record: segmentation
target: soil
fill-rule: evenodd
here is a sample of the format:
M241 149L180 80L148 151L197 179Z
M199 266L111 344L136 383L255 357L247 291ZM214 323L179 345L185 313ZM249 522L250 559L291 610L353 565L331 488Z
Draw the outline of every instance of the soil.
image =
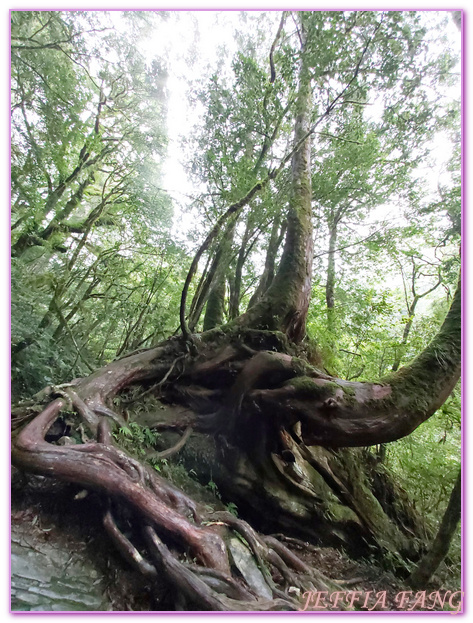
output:
M133 570L117 553L105 534L102 525L102 502L94 493L85 494L77 487L40 476L26 475L14 469L12 482L12 611L34 610L107 611L168 611L173 609L166 586L147 582ZM355 609L368 610L399 611L399 594L410 589L391 573L382 569L376 561L352 560L342 551L329 547L318 547L306 542L277 535L289 548L307 563L342 584L340 603L348 603L355 590L361 592L354 600ZM444 609L438 602L433 606L428 596L438 590L443 598L446 589L432 585L427 592L424 604L415 605L416 593L412 593L401 609L428 610L448 609L448 597ZM322 608L314 608L316 596L311 596L307 610L322 610L331 596L322 596ZM54 567L54 572L45 577L45 561ZM308 595L300 594L302 610L307 602ZM456 597L452 602L455 610L459 601ZM41 573L36 574L40 560Z

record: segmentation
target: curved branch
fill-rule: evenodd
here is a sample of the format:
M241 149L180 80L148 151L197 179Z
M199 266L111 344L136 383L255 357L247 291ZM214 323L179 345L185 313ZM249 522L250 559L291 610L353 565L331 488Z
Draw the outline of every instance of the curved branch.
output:
M274 175L268 174L264 179L255 184L245 196L238 201L232 204L222 216L218 220L196 253L189 269L184 285L181 296L180 313L180 324L184 339L191 342L191 335L186 318L186 304L189 287L198 265L198 263L203 254L208 248L230 216L238 214L241 209L249 203L254 196L268 184L271 179L274 179Z
M282 14L278 29L271 47L269 57L270 66L271 74L270 79L270 83L274 83L276 77L276 73L274 64L274 60L273 56L283 28L287 16L287 12L283 10Z
M39 415L19 433L12 448L12 461L19 467L39 474L51 476L103 492L108 496L126 500L146 520L192 549L198 559L204 564L222 571L228 571L228 562L225 545L218 535L192 523L181 514L159 499L150 488L144 486L141 478L137 481L120 465L125 457L118 451L103 444L93 442L77 446L59 446L48 443L44 439L45 434L66 404L63 399L56 399Z
M450 309L439 332L430 344L411 363L377 383L354 382L328 377L311 367L278 355L279 375L285 370L291 378L275 389L256 389L247 392L246 400L276 417L287 427L301 421L301 437L307 445L319 445L327 447L348 447L365 446L394 441L409 434L432 415L442 405L453 390L461 374L461 285L460 280Z

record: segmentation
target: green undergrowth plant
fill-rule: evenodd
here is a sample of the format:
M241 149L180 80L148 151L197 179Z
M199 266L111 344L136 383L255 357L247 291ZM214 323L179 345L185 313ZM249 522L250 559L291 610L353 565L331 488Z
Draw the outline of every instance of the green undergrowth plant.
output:
M410 436L388 445L386 461L400 485L414 502L417 511L424 516L435 535L443 516L460 467L461 456L459 450L461 446L460 413L460 391L458 387L438 412L415 431ZM461 540L461 530L458 529L452 541L448 557L437 570L436 577L441 581L451 583L460 580Z
M146 426L142 426L135 422L128 422L127 424L119 428L117 432L113 433L115 441L126 451L142 459L146 454L146 450L154 448L160 437L160 434Z

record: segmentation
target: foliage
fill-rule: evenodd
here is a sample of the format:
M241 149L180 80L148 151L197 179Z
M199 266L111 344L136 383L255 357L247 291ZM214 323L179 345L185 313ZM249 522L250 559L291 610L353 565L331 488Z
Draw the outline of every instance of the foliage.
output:
M168 16L159 13L123 12L115 18L103 11L12 11L12 374L14 399L28 396L46 386L83 376L123 354L151 346L177 331L180 295L194 248L227 209L283 163L291 149L300 47L298 24L289 14L242 15L234 55L222 54L204 76L188 79L189 106L204 112L182 144L182 160L197 190L186 209L196 216L187 240L181 244L172 223L175 205L160 183L167 148L166 125L168 68L165 57L145 57L139 44ZM312 197L315 250L312 298L307 321L308 340L316 341L318 359L328 372L353 381L379 379L410 360L430 342L445 316L458 275L461 208L459 105L451 95L458 60L450 48L430 45L446 27L439 13L430 20L417 11L315 11L304 14L309 33L307 55L313 89ZM192 328L200 331L205 307L212 294L220 298L223 322L236 318L271 281L282 252L290 194L291 172L287 166L223 229L208 250L191 291L203 303ZM386 460L423 515L435 526L447 501L458 470L460 438L459 387L436 415L406 439L389 445ZM116 441L129 453L142 458L159 440L155 431L131 422L114 433ZM451 148L434 188L428 174L439 139ZM180 467L158 460L156 469L179 480ZM207 493L221 502L216 482L208 481ZM229 502L226 509L237 516L236 504ZM281 18L281 34L275 38L277 18Z
M435 533L444 513L460 467L461 459L459 452L461 441L460 423L461 419L460 386L455 391L436 414L408 437L389 445L386 460L389 467L393 469L400 484L408 493L415 504L417 509L428 521ZM461 574L460 560L461 556L461 533L458 529L452 543L448 559L437 575L443 580L454 577L458 582Z
M166 68L159 58L147 60L138 50L138 41L154 20L138 13L121 15L127 26L123 29L104 12L16 11L12 13L12 250L14 258L12 298L15 318L12 331L14 395L25 395L50 381L65 381L69 375L81 376L114 357L173 332L179 295L175 285L183 276L182 250L170 237L172 207L168 196L159 189L158 182L166 144L164 129ZM37 359L42 351L55 353L46 365Z

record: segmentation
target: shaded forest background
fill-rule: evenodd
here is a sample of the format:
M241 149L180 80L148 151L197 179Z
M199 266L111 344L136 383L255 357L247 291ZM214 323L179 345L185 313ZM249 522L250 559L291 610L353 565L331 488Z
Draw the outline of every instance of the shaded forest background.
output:
M181 294L195 250L228 207L252 188L259 176L277 169L292 139L297 73L297 24L286 21L287 34L278 41L279 14L241 14L239 19L223 23L232 42L208 67L199 67L199 22L190 18L187 97L196 119L191 131L181 138L181 161L193 189L190 197L165 187L163 169L168 154L169 74L172 70L164 52L150 56L150 40L166 28L179 28L179 13L129 12L113 16L104 12L16 11L12 12L12 221L12 400L26 399L46 387L86 376L114 359L152 346L178 331ZM312 69L316 90L313 122L322 121L313 134L312 199L315 251L306 343L328 374L356 382L383 377L410 361L435 336L453 299L460 263L460 126L458 30L450 13L400 12L383 31L371 64L361 65L359 85L339 100L363 42L356 33L373 31L379 17L376 12L336 13L320 25L319 65ZM189 289L187 321L192 332L208 330L239 317L268 286L277 270L286 230L289 172L284 170L233 220L228 221L218 241L213 241ZM460 466L460 385L435 415L405 439L369 449L390 470L434 531L444 512ZM146 445L149 428L129 425L119 429L123 446ZM441 576L459 577L460 536L458 532ZM156 467L167 476L173 469L165 460Z

